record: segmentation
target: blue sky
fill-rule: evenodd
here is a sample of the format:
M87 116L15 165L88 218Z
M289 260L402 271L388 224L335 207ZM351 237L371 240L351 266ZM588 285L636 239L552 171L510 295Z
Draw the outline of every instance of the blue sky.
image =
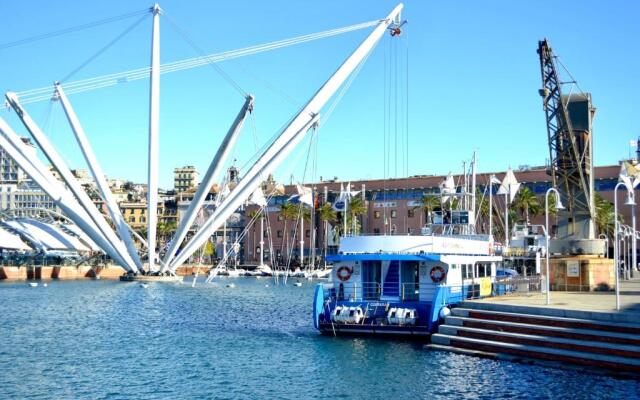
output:
M595 165L609 165L628 155L630 140L640 135L638 118L640 82L640 3L627 1L468 1L406 1L403 17L410 20L400 40L386 35L338 106L319 132L315 176L307 173L305 181L336 176L346 180L380 178L390 175L442 174L460 171L462 161L478 150L480 171L504 170L507 166L542 165L548 157L544 117L538 92L540 81L537 41L545 36L583 89L590 92L598 110L595 121ZM241 2L165 1L160 4L168 15L204 51L213 53L382 18L395 6L395 1L247 1ZM246 125L234 155L240 167L287 121L371 30L365 30L219 64L241 87L256 97L255 113ZM173 167L193 164L203 172L244 99L209 66L161 76L161 187L171 188ZM146 179L148 81L142 80L70 97L107 175L142 182ZM20 91L45 86L67 75L134 22L136 17L82 31L0 50L0 90ZM150 7L149 1L114 0L107 2L0 2L0 43L4 43ZM73 80L142 67L149 63L151 18L147 19L102 55L74 75ZM385 100L385 77L399 80L399 99L405 99L404 68L395 76L388 69L395 53L402 66L408 51L409 135L408 171L401 150L395 161L393 144L385 149L385 107L400 107L399 135L405 122L403 101ZM45 102L26 106L73 168L84 168L84 163L59 105ZM166 21L161 22L162 63L198 55ZM308 149L306 141L275 174L282 181L301 180ZM13 113L2 110L0 114L20 133L27 134ZM391 152L390 174L384 168L384 149ZM390 133L395 136L395 117Z

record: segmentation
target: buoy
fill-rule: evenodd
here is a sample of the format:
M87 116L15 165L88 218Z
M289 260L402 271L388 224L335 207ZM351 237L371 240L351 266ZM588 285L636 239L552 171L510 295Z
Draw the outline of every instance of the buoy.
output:
M271 286L269 284L265 284L266 289L267 288Z
M225 286L228 288L234 288L237 286L233 283L230 283Z
M295 281L294 286L299 287L303 286L302 285L302 283L300 282L296 282Z
M145 288L149 287L148 286L148 284L146 283L142 283L141 282L140 287Z
M43 286L46 287L49 285L46 283L44 283Z

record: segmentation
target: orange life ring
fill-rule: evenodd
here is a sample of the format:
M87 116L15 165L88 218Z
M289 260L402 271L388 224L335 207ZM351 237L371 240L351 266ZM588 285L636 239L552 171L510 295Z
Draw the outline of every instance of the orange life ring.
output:
M430 271L430 276L431 280L435 283L439 283L445 280L446 276L446 272L445 269L440 266L434 266Z
M349 280L353 272L351 268L347 266L343 266L339 268L338 268L336 272L337 277L340 281L345 282Z

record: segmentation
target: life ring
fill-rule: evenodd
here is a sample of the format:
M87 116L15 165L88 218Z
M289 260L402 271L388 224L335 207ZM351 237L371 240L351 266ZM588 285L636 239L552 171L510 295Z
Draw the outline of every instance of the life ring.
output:
M445 280L446 276L446 271L440 266L436 266L430 269L430 276L431 280L435 283L439 283Z
M352 274L352 270L350 267L346 266L341 266L343 267L338 268L336 272L336 276L340 281L345 282L349 280Z

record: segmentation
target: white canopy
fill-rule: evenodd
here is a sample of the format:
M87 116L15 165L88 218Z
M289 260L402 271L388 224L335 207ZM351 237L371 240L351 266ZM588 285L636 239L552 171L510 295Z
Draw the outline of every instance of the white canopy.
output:
M19 236L0 228L0 249L19 250L31 250L31 248L21 240Z
M21 233L31 241L33 246L43 250L61 250L90 251L90 248L83 244L77 237L62 231L59 227L48 224L41 221L31 219L21 218L20 219L8 220L4 222L8 225Z

